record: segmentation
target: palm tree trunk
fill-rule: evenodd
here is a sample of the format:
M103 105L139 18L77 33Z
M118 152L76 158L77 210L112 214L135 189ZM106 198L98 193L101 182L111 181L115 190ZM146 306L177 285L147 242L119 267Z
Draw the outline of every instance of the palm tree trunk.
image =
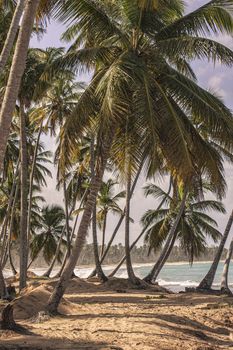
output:
M66 227L65 224L62 231L57 245L55 254L51 263L49 267L45 273L42 275L45 277L50 277L50 275L52 271L58 257L60 250L63 238L65 231Z
M3 270L6 264L7 256L7 243L8 239L7 234L7 227L8 223L6 223L6 225L4 229L3 239L1 243L1 254L0 265L1 263Z
M109 277L113 277L117 272L125 261L126 259L126 255L124 255L122 259L120 261L116 267L108 276ZM142 237L144 234L147 228L146 226L141 232L135 241L131 244L130 249L130 253L134 247Z
M48 269L43 275L45 277L49 277L52 271L58 257L60 250L64 234L66 229L66 225L64 225L56 250L55 254L51 263L51 264ZM79 215L77 215L75 221L70 238L71 243L72 242L74 234L76 228ZM86 189L85 191L82 198L80 202L79 209L80 209L86 197L87 191ZM75 207L75 204L77 203L74 202L69 214L69 218L70 217ZM64 267L62 262L62 267L56 276L59 278ZM64 258L64 265L67 258L67 253Z
M97 233L97 229L96 210L96 199L95 201L94 208L92 218L92 224L93 244L93 248L95 263L97 275L100 280L100 281L105 282L108 280L103 271L100 263L99 256L98 246ZM91 174L91 178L94 179L95 175L95 162L94 143L94 136L93 134L91 138L90 149L90 162Z
M12 63L10 72L4 96L0 113L0 173L3 169L3 165L5 154L6 147L10 131L11 123L16 101L20 87L21 79L25 69L27 54L30 38L36 13L40 0L28 0L25 7L22 22L20 28L15 50Z
M33 186L34 176L37 158L39 145L43 126L43 122L41 122L39 130L37 137L37 139L34 151L32 166L31 171L29 185L29 191L28 208L27 227L27 234L29 240L31 228L31 216L32 204Z
M216 254L212 264L209 270L197 288L198 289L204 290L208 290L211 289L212 284L214 280L215 275L217 270L218 265L221 258L222 253L227 239L233 222L233 209L232 211L228 221L223 235L221 240Z
M170 193L172 186L172 179L170 179L169 186L168 190L165 197L163 198L161 202L158 206L156 210L160 210ZM126 260L126 256L124 254L124 256L113 271L108 275L108 277L112 277L114 276L125 261ZM132 244L130 247L130 253L132 250L138 242L143 236L145 232L148 227L149 226L145 226L137 238Z
M13 204L12 205L11 215L9 227L9 234L8 249L8 253L10 265L14 276L15 274L16 276L17 272L14 266L12 259L11 250L12 236L13 226L13 222L15 211L16 204L17 202L19 187L19 181L16 186L16 187Z
M153 282L158 275L158 274L166 261L174 244L176 237L177 233L176 232L177 228L183 213L185 209L185 204L187 196L187 191L186 189L182 200L180 206L179 210L174 223L169 231L167 239L161 254L155 265L153 267L149 273L144 279L147 283L153 283Z
M67 248L67 255L69 258L71 251L71 241L70 237L69 220L69 211L68 207L67 192L65 179L63 179L63 190L64 196L65 214L66 230Z
M233 251L233 240L232 240L229 248L228 251L224 266L222 275L221 284L221 292L229 294L232 294L228 285L228 275L230 263Z
M94 207L92 219L92 225L93 243L93 249L94 253L95 265L96 272L98 277L101 282L106 282L108 279L105 275L102 269L102 267L100 263L99 256L98 245L97 234L96 211L96 204Z
M71 254L68 260L60 278L49 300L46 308L49 313L56 313L58 306L68 284L80 255L84 245L86 241L86 238L96 199L102 183L102 180L105 169L111 146L114 132L114 126L111 130L112 135L107 137L103 138L102 145L102 156L100 160L97 164L97 169L96 174L94 178L91 182L90 191L88 195L85 207L78 231Z
M123 221L125 216L125 207L120 217L118 222L108 243L103 255L100 260L100 264L102 264L107 255L110 248ZM133 183L130 194L130 198L131 198L134 192L135 188L143 167L143 161L142 161L139 168L136 176ZM89 278L94 277L96 274L96 269L94 269L88 277Z
M20 206L21 204L20 211L20 277L19 286L20 290L26 287L27 274L28 256L28 247L27 224L27 202L28 194L27 171L28 167L27 156L27 148L26 131L26 127L25 112L21 103L20 105L20 145L21 165L20 188L21 197Z
M107 222L107 213L105 213L103 225L102 235L102 239L101 252L100 256L102 257L104 253L105 243L106 226Z
M0 298L3 299L7 298L8 296L8 294L6 286L5 281L2 270L2 266L0 264Z
M48 233L47 235L46 233L46 238L45 236L44 240L41 245L39 250L38 251L36 255L35 253L35 255L31 260L27 267L27 270L29 270L29 269L33 263L37 258L44 247L49 237Z
M17 273L17 271L15 267L13 262L11 249L12 245L12 241L9 245L8 250L9 263L11 268L12 274L15 276Z
M130 247L130 202L131 196L130 198L131 180L131 171L130 167L131 167L130 161L129 159L129 164L127 164L128 169L127 170L127 174L126 195L126 200L125 221L125 247L126 265L128 277L131 283L138 285L140 283L139 282L134 273L131 260Z
M19 162L18 160L16 167L14 175L14 180L12 185L10 194L7 207L6 214L4 218L4 220L2 224L1 232L0 236L0 240L2 240L4 233L6 229L7 224L10 217L12 206L14 199L15 192L16 190L16 186L19 169Z
M61 275L64 269L68 256L68 251L66 250L62 263L60 269L56 275L53 277L58 278L61 276ZM72 230L71 238L71 242L72 242L74 235L78 220L79 215L76 216L76 217L74 226Z
M8 31L7 37L5 41L4 46L1 52L0 59L0 74L1 74L6 64L11 52L19 27L20 20L22 16L26 0L19 0L15 9L14 13L9 30Z
M65 265L67 258L67 250L64 257L64 258L62 262L61 268L60 269L56 275L57 276L53 276L56 278L60 277L62 273L65 266ZM78 222L79 214L76 215L76 216L74 225L72 230L71 237L71 241L72 243L72 239L73 240L76 228ZM79 207L80 210L82 206L86 198L88 191L87 193L87 189L86 189L81 200ZM56 251L57 256L58 258L58 255L59 251ZM54 262L55 264L57 257Z
M172 250L174 246L177 236L178 232L176 231L173 236L167 249L167 250L162 251L161 255L160 256L153 269L153 273L151 281L148 282L153 283L156 281L156 280L164 265L169 257Z

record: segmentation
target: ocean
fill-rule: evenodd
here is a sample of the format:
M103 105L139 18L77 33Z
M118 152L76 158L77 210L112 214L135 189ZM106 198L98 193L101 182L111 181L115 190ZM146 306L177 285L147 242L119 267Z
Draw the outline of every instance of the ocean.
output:
M158 281L160 285L165 287L175 292L177 292L185 290L185 287L193 287L197 286L208 270L211 264L210 262L196 262L191 266L187 263L170 263L166 264L158 277ZM139 277L142 278L149 272L152 266L151 264L135 264L134 267L135 274ZM84 268L82 267L75 270L75 274L80 277L83 278L87 277L90 273L94 267L88 267ZM216 275L213 287L217 289L219 288L221 279L221 275L223 268L223 262L220 262ZM233 264L231 264L229 271L229 287L233 288ZM115 276L125 278L127 277L126 267L122 267ZM103 266L103 270L107 274L111 272L114 266ZM45 269L35 269L34 272L38 275L42 275L45 271ZM7 277L11 275L11 271L5 269L4 274ZM56 272L54 270L54 275Z

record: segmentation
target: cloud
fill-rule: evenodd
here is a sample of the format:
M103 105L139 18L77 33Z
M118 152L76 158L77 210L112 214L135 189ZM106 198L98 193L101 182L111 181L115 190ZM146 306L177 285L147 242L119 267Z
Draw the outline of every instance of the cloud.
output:
M227 96L227 92L223 87L225 77L226 79L226 75L223 71L222 73L217 74L210 77L208 81L208 85L210 89L217 92L221 97L226 98Z

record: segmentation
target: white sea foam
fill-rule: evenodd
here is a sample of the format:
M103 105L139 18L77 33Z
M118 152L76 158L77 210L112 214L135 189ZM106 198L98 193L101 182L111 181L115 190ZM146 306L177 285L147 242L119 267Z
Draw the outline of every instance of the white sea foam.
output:
M167 286L168 288L168 286L187 287L196 287L198 284L198 282L189 280L183 281L172 281L160 279L158 279L158 281L159 285L163 286Z
M196 262L192 269L185 261L180 263L166 264L163 269L159 277L158 281L160 285L171 289L172 290L177 291L184 290L185 287L196 287L199 283L208 270L208 266L207 262ZM151 270L152 264L133 264L136 275L142 278ZM86 266L79 268L75 269L75 274L82 278L87 278L93 270L94 266ZM215 289L220 287L221 276L223 265L222 261L220 263L213 286ZM127 271L125 266L122 266L116 274L116 277L127 278ZM107 275L112 271L115 266L111 265L104 265L103 269ZM39 269L34 269L33 272L40 276L47 270L44 267ZM233 288L233 281L231 277L233 275L232 266L230 266L229 279L229 286ZM10 270L4 270L4 276L8 277L12 275ZM52 277L58 272L59 268L58 268L53 271Z

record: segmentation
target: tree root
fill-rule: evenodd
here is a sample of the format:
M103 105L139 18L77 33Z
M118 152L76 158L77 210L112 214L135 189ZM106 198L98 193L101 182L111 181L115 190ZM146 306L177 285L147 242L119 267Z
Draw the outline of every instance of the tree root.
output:
M11 304L7 304L6 308L5 306L2 312L0 324L0 328L3 330L15 330L17 326L14 320L13 313L13 305Z
M32 335L33 333L29 331L24 327L16 323L14 319L13 312L13 304L7 304L2 311L0 323L0 329L3 330L7 330L14 331L14 332L26 335Z
M221 287L221 294L224 294L232 297L233 295L232 291L227 287L223 287L222 289Z

